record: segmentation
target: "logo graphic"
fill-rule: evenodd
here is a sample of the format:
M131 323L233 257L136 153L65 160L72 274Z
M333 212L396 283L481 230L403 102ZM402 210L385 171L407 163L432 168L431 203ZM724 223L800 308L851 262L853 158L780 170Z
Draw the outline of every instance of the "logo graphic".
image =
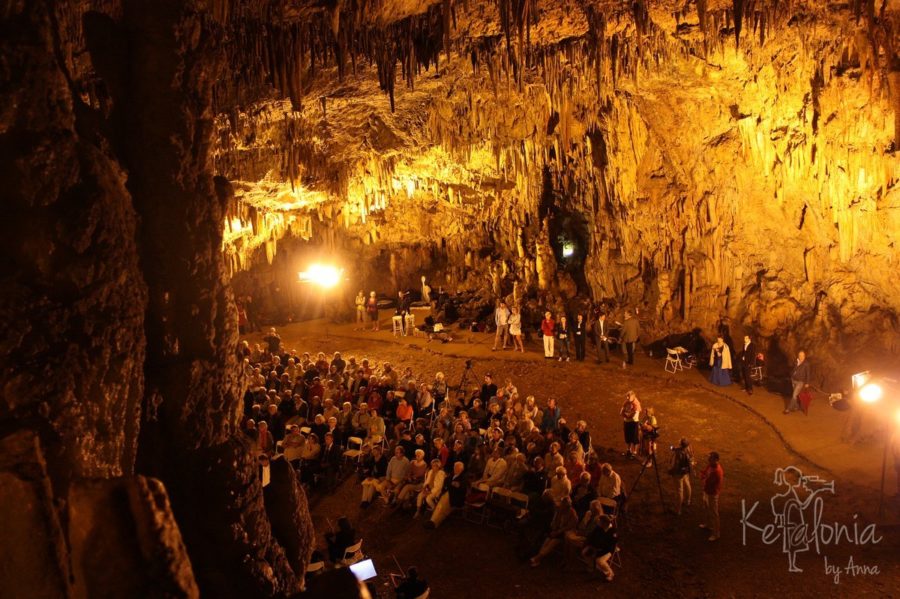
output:
M824 546L841 544L846 545L878 544L883 538L877 535L875 524L869 524L862 527L854 514L852 526L836 522L830 523L823 521L825 497L836 493L834 480L827 481L817 476L805 476L799 468L790 466L775 470L774 483L778 490L770 501L772 521L765 524L755 523L751 520L761 503L757 500L748 511L746 501L742 499L742 519L743 545L747 544L748 533L759 533L761 541L768 546L781 542L783 552L787 555L789 572L796 573L804 572L797 564L798 555L813 551L820 556ZM828 568L828 559L825 555L826 572Z

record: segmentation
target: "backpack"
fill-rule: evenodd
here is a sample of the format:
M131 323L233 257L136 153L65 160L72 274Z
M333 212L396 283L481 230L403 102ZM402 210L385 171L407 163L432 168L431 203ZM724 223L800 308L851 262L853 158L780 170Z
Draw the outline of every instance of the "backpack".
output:
M691 470L691 462L690 458L684 450L681 450L676 452L675 462L670 470L670 474L674 476L681 476L690 474Z

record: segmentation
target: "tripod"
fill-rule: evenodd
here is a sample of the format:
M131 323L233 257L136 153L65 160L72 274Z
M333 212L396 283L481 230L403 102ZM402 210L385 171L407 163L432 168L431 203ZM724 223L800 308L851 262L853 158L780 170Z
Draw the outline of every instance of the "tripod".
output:
M473 381L477 382L478 378L472 366L472 360L466 360L465 367L460 379L459 383L455 389L458 394L465 391L465 385Z
M652 466L655 471L658 490L661 504L665 512L665 501L663 493L658 464L656 458L656 452L654 447L643 462L642 467L631 488L623 501L623 507L624 509L628 501L635 491L642 476L648 467L652 464Z

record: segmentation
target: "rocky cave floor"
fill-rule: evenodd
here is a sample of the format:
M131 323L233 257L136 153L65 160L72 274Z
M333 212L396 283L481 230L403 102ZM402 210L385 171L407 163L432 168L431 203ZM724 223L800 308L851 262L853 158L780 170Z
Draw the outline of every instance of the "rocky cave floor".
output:
M641 466L622 457L622 434L618 411L624 392L634 388L644 407L654 407L661 426L660 461L668 459L668 447L682 436L690 438L699 461L711 449L721 453L726 483L720 502L722 539L710 544L699 527L699 481L694 480L694 506L679 519L662 510L652 470L648 470L630 500L630 528L620 533L624 565L613 584L605 584L578 563L563 564L559 552L534 569L516 558L514 533L453 519L431 532L402 512L394 512L377 502L364 511L359 508L359 486L354 476L346 479L332 495L311 494L312 514L320 545L327 521L347 514L364 539L363 549L383 575L395 570L392 555L405 567L414 563L431 583L434 597L461 597L469 594L502 597L587 597L599 594L664 597L836 596L893 596L900 587L900 569L895 558L900 545L897 529L898 502L889 500L884 518L876 518L881 457L878 446L850 447L837 441L843 415L829 408L824 401L814 402L808 419L798 415L780 418L782 397L760 388L749 399L735 384L724 393L705 382L705 371L692 370L673 376L663 372L662 361L640 355L634 368L624 371L614 351L611 364L597 365L589 355L586 363L545 361L535 341L526 346L526 353L491 352L492 335L459 332L451 343L443 344L420 337L395 338L390 331L356 332L353 325L328 325L327 336L322 322L306 322L278 329L287 347L305 351L335 352L411 368L417 377L429 380L438 369L444 371L452 385L458 384L465 358L473 358L478 379L490 370L499 384L511 377L522 395L534 394L542 406L550 395L558 397L566 420L587 419L602 460L610 461L629 490ZM766 546L751 529L743 541L742 506L761 502L749 521L760 526L774 522L768 502L778 491L773 484L774 469L790 465L835 482L835 496L825 496L822 522L862 526L876 521L880 543L831 545L799 554L798 565L804 573L790 574L780 540ZM664 464L661 475L666 502L673 500L674 492ZM878 566L878 574L847 571L850 558L855 566ZM839 580L824 571L826 562L843 568ZM888 489L895 489L890 463Z

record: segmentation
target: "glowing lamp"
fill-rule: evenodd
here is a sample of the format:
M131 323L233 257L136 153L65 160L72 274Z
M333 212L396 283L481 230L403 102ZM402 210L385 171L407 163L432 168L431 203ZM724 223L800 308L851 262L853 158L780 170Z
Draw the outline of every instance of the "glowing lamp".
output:
M574 244L570 242L565 242L562 248L562 258L568 258L573 256L575 251Z
M331 265L313 264L305 271L298 273L300 281L314 284L326 289L332 288L339 283L343 270Z
M857 389L861 388L870 380L870 371L864 371L855 374L851 376L852 388Z
M900 426L900 410L897 410L895 414L895 421L898 426Z
M866 403L876 403L883 397L883 391L881 387L874 383L867 383L859 389L859 398Z

